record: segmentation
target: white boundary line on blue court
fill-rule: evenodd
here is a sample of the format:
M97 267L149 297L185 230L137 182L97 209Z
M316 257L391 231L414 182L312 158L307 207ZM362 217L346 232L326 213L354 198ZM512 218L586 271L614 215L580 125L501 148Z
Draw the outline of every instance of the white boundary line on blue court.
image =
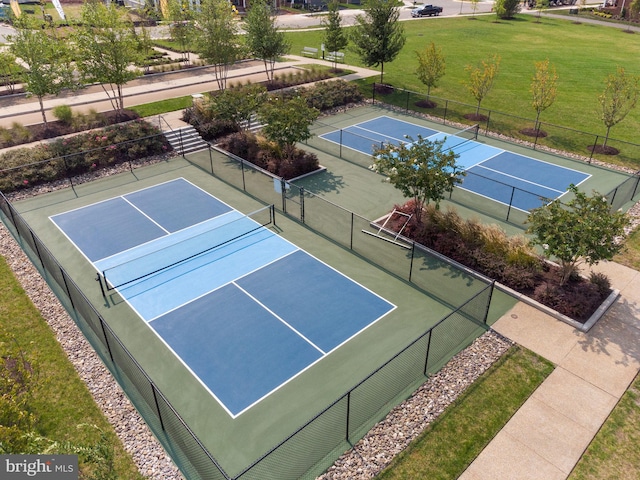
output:
M397 309L397 306L380 295L309 253L283 237L271 232L275 236L295 247L293 251L267 263L203 294L169 310L158 316L148 320L140 313L118 289L114 289L120 297L153 333L218 403L231 418L236 418L296 378L330 354L335 351ZM318 359L311 363L291 377L271 390L236 414L231 413L225 405L184 360L151 325L152 321L195 301L229 284L233 284L276 319L280 321L306 342L310 344L322 354ZM335 272L366 291L384 301L391 306L389 310L346 339L329 351L325 352L286 322L236 284L238 280L298 251L302 251L311 258ZM226 212L220 216L239 211L215 196L182 177L133 191L104 200L70 210L68 212L78 210L102 203L134 193L177 180L183 180L197 188L230 208L231 212ZM52 219L55 225L97 271L96 266L84 253L64 232ZM189 229L207 221L204 221L158 238L166 238L179 232ZM143 244L148 244L159 240L155 239Z

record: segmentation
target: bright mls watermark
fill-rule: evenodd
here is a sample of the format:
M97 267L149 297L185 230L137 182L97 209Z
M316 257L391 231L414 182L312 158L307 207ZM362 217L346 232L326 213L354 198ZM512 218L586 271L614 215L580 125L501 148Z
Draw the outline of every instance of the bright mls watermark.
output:
M0 478L4 480L35 479L60 480L78 480L78 455L0 455Z

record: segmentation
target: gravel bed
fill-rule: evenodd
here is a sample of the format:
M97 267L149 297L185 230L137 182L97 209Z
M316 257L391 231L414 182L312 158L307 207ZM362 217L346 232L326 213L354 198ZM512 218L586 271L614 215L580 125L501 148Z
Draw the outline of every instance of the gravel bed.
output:
M50 327L80 376L87 386L97 404L114 428L125 448L131 455L141 474L152 480L179 480L184 478L146 425L115 380L51 290L3 224L0 221L0 253L6 260L24 290Z
M494 331L489 330L464 350L455 356L438 372L432 376L408 399L393 409L382 421L377 424L351 449L341 456L318 480L363 480L373 478L385 468L397 454L403 450L430 424L469 386L512 346L512 342Z

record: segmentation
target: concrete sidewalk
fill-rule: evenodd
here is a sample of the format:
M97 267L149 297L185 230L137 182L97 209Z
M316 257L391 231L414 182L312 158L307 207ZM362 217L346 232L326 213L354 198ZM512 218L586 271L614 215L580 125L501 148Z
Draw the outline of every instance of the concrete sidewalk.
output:
M132 81L123 87L125 108L158 101L217 90L218 86L214 73L208 68L194 68L192 69L148 76ZM77 112L86 112L93 110L100 112L112 110L113 106L101 86L91 86L75 92L67 92L57 97L49 96L43 99L48 121L55 120L50 110L59 105L67 105ZM14 122L27 125L42 123L42 116L36 97L25 99L24 95L16 95L11 98L0 98L0 126L10 129ZM236 83L256 83L265 81L267 77L262 61L247 62L244 68L241 63L229 72L227 81L229 85ZM317 64L327 66L332 66L331 62L320 59L308 58L287 54L286 61L276 63L276 75L282 75L299 71L301 65ZM339 78L347 81L380 75L378 71L347 65L340 66L354 73Z
M614 288L621 290L621 296L600 321L587 333L582 333L563 323L520 302L493 326L495 330L556 364L556 369L532 395L469 467L460 478L466 480L538 479L543 480L565 479L571 472L594 437L640 369L640 272L611 262L603 262L593 269L608 275Z

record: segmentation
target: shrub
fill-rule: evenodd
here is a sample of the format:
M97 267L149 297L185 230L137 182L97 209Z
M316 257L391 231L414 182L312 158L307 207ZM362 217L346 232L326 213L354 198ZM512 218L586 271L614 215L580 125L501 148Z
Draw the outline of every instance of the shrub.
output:
M0 155L0 190L7 192L65 178L69 176L84 173L110 165L163 153L169 150L170 146L157 127L142 121L135 121L127 124L104 128L100 131L81 134L72 137L58 139L50 144L44 144L31 148L16 149Z
M67 105L59 105L54 107L52 111L54 117L66 125L72 125L73 113L71 107Z
M599 295L603 296L607 296L611 290L611 283L609 278L605 274L597 272L592 271L590 275L589 280L591 284L595 285L598 291Z

